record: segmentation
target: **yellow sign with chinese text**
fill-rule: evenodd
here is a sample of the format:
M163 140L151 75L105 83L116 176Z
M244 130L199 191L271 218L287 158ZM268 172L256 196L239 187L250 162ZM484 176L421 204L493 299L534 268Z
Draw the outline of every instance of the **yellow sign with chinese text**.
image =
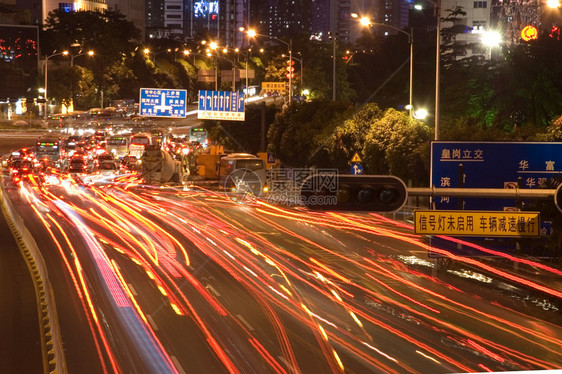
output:
M418 210L414 212L415 228L415 234L430 235L467 236L492 237L536 237L540 236L540 212L506 211L472 211L468 210L464 211L440 210Z

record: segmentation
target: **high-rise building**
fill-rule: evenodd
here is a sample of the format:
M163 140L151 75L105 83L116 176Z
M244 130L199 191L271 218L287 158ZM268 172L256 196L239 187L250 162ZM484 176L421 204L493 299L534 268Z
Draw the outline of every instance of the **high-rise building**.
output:
M145 17L145 2L136 0L107 0L107 8L111 10L117 11L124 15L128 21L133 23L141 32L144 36L146 22Z
M408 17L409 13L410 3L405 0L311 0L312 4L311 19L311 26L312 36L318 40L329 40L328 34L336 36L336 39L342 42L352 42L361 36L362 28L358 21L352 18L350 14L354 13L361 17L368 17L372 22L387 24L401 29L408 27L409 21Z
M252 28L259 30L259 33L279 38L287 38L302 33L311 34L312 6L312 0L264 0L260 1L254 1L252 11L255 15L251 24Z
M233 47L240 46L244 38L244 31L240 31L240 28L248 29L250 13L250 0L146 0L146 31L147 37L152 39L169 38L181 41L200 40L206 39L216 41L221 45Z

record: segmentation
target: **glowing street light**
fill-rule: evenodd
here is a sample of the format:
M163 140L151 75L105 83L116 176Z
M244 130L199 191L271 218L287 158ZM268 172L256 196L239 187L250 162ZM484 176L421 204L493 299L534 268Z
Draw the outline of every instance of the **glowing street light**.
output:
M260 36L263 37L267 37L275 40L286 45L288 48L289 57L289 61L293 61L292 54L292 39L291 39L287 42L283 40L273 36L268 35L264 35L256 33L256 31L252 29L251 29L247 31L247 33L248 37L252 38ZM289 105L292 101L293 92L292 85L292 72L289 72L287 75L289 82Z
M496 31L489 30L487 31L482 32L481 43L488 47L495 47L499 46L502 40L501 37L500 33Z
M358 14L352 12L351 17L354 18L358 18L360 23L363 27L380 26L389 28L395 30L404 34L408 36L408 43L410 47L410 60L409 83L409 114L411 119L414 116L412 111L413 105L412 100L413 102L413 28L411 28L409 33L401 29L388 24L371 22L371 20L367 17L363 17L359 18Z

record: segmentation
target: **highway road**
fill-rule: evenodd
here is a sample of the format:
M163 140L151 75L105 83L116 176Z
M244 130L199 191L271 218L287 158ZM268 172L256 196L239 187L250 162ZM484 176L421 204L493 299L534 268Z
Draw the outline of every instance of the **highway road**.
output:
M550 281L561 279L562 271L528 259L504 255L499 267L484 259L459 257L447 268L437 269L427 254L429 248L425 238L414 235L410 225L393 221L377 214L327 213L271 205L263 200L240 200L195 186L184 189L142 187L130 173L112 180L77 180L64 175L54 175L44 184L27 183L17 186L4 177L2 183L41 250L51 277L69 372L212 373L438 373L554 369L562 369L562 347L561 289Z

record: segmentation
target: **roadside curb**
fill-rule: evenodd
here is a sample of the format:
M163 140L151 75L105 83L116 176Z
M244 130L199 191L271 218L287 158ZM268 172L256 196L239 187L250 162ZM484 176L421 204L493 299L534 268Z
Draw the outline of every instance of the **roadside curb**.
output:
M40 253L35 242L23 224L16 224L22 219L15 212L9 201L4 198L4 188L0 186L0 208L24 259L29 270L34 285L37 303L39 321L40 337L42 352L44 373L47 374L67 373L64 354L53 292L49 282L46 268L43 258Z

